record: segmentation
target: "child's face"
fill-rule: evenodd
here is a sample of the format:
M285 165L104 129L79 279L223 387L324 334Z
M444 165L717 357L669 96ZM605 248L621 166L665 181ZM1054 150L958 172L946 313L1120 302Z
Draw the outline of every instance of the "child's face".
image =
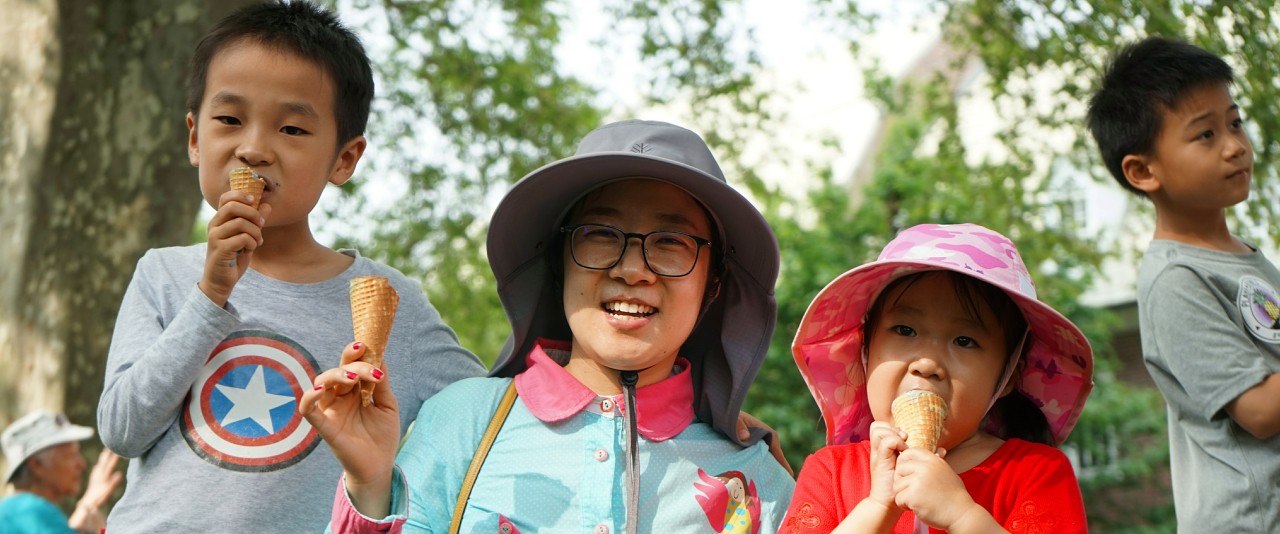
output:
M1152 155L1145 158L1146 168L1150 173L1146 191L1153 200L1184 213L1220 213L1222 209L1244 201L1248 197L1253 161L1252 146L1243 127L1240 110L1230 95L1227 84L1205 84L1184 93L1174 108L1165 111L1162 128Z
M667 377L682 345L690 334L698 318L707 281L711 252L702 247L691 273L682 277L657 276L645 263L640 239L630 238L620 261L612 268L600 270L587 269L577 264L571 255L567 239L563 254L564 276L564 310L574 338L569 369L580 380L597 391L617 385L613 374L610 370L641 370L640 385L654 383ZM710 225L702 208L689 194L674 186L658 181L635 179L611 184L591 193L570 220L570 224L611 224L624 232L643 234L660 230L680 231L710 240Z
M867 391L869 403L875 420L893 422L890 407L895 397L914 389L932 390L946 400L950 411L939 442L940 447L951 448L975 434L991 401L1011 349L1006 346L1004 327L989 306L979 298L976 304L978 315L973 317L960 300L948 276L923 275L912 283L900 284L880 297L884 302L881 313L870 335Z
M220 196L229 190L228 174L234 167L249 166L268 179L262 202L272 205L269 227L303 223L316 203L326 183L343 184L350 176L366 145L363 137L357 137L338 148L333 86L330 78L318 65L292 54L280 52L249 41L240 41L217 53L210 62L205 91L198 117L188 114L190 162L198 167L202 194L209 204L217 209Z

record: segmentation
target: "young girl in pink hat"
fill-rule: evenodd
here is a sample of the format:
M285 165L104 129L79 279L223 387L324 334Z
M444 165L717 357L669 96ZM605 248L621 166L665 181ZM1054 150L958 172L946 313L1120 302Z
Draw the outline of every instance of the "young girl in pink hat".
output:
M1079 488L1068 459L1058 449L1078 419L1092 385L1092 352L1087 340L1075 325L1036 297L1033 283L1015 246L1006 237L976 224L920 225L905 230L886 246L877 260L844 273L824 288L810 305L793 344L794 358L825 418L828 445L809 457L800 475L782 532L1087 532L1087 525ZM941 396L948 408L936 451L907 446L907 433L896 425L890 407L896 397L913 390L931 391Z

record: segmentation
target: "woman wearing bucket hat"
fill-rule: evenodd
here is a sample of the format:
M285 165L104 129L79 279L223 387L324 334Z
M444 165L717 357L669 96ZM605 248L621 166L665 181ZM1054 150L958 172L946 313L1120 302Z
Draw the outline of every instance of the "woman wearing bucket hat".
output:
M1057 449L1077 421L1092 385L1092 351L1084 335L1069 320L1036 298L1034 285L1014 244L998 233L974 224L916 226L903 231L885 247L877 260L846 272L823 289L809 306L793 344L793 355L826 421L828 444L804 463L785 525L785 532L924 532L926 524L935 532L1086 532L1087 526L1078 485L1067 458ZM941 425L934 435L938 452L912 444L930 431L912 424L895 399L928 396L917 389L940 396Z
M448 525L464 531L705 532L775 532L795 482L771 456L758 429L742 441L735 427L742 401L765 356L777 316L773 288L779 265L778 247L769 226L749 201L730 187L705 143L690 130L659 122L627 121L604 126L586 135L574 156L546 165L520 180L497 207L489 228L488 255L513 332L488 377L457 382L426 402L395 461L394 399L385 387L375 389L375 406L361 410L350 392L358 380L386 380L385 375L358 361L322 374L301 402L305 414L329 444L347 470L335 501L332 530L347 532L401 527L441 531ZM361 350L348 347L343 361L355 361Z
M41 410L27 414L10 424L0 436L6 463L5 481L14 485L15 493L0 501L0 532L8 534L46 534L67 532L98 533L106 523L101 508L122 480L124 475L114 470L119 457L107 449L103 450L89 477L89 484L69 519L56 505L60 500L80 494L81 476L86 464L80 452L79 442L93 436L93 429L70 423L64 414Z

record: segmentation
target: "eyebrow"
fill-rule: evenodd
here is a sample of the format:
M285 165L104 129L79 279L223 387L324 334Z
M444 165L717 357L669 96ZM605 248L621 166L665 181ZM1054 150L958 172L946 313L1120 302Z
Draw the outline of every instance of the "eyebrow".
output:
M319 118L319 114L316 111L309 103L301 102L286 102L281 105L287 112L312 118ZM246 103L246 99L238 94L223 91L214 95L210 102L210 106L227 105L242 105Z
M1185 124L1185 127L1189 128L1200 122L1211 118L1216 115L1216 111L1212 110L1209 110L1188 120ZM1227 114L1240 109L1240 105L1232 103L1234 104L1227 108Z

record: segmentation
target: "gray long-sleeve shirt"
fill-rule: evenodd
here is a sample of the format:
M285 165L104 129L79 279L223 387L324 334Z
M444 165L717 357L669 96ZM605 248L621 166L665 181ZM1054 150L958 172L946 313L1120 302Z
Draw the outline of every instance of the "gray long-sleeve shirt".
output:
M108 517L109 532L320 532L326 525L341 468L327 446L297 411L296 402L318 373L338 365L344 346L353 340L349 296L349 279L358 276L386 276L401 297L385 356L389 383L399 402L402 435L425 399L453 381L485 373L478 359L463 348L424 295L420 285L391 268L345 250L356 262L338 277L314 284L297 284L271 279L250 269L237 284L225 308L216 306L195 286L202 273L205 245L151 250L140 261L123 300L108 355L104 389L97 412L102 443L130 460L125 494Z

